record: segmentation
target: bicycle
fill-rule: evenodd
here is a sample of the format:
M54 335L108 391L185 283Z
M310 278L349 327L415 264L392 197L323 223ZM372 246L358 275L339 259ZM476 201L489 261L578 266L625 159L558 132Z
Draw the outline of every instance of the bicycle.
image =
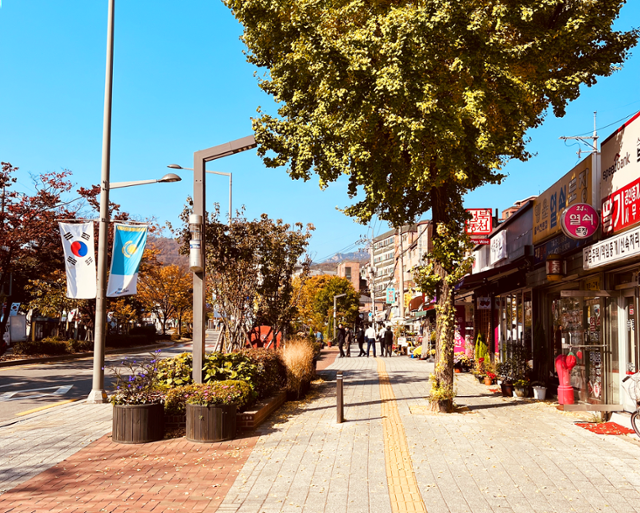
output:
M621 381L624 385L628 380L632 380L632 383L628 385L625 388L630 397L636 402L636 411L630 415L631 425L637 436L640 437L640 372L632 375L628 375Z

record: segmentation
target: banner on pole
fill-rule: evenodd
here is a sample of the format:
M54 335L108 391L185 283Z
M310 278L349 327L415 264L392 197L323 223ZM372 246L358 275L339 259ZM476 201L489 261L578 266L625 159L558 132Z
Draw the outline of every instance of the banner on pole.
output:
M147 226L116 224L114 228L114 241L110 273L107 291L107 297L118 297L128 295L135 295L137 292L137 279L138 271L146 243L147 235Z
M64 252L67 280L67 297L75 299L91 299L96 297L96 271L94 247L94 235L92 222L86 223L59 223L59 226Z

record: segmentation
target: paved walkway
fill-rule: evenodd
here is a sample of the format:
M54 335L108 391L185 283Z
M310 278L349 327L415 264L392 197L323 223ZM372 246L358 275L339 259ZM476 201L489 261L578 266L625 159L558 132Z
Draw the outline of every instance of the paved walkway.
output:
M635 436L598 436L574 425L575 417L558 412L551 405L500 397L468 375L457 375L459 414L430 414L426 397L432 365L403 357L381 358L339 358L324 371L325 379L304 402L289 403L253 436L231 442L228 446L192 444L182 439L138 446L115 445L105 436L60 463L51 461L65 457L64 443L71 447L98 435L98 426L83 426L90 405L73 404L0 428L0 469L14 468L14 474L0 473L0 488L11 488L0 497L0 511L22 512L45 511L216 511L228 513L315 512L329 513L464 512L640 512L640 443ZM29 476L16 477L23 462L35 472L41 471L24 450L5 451L37 440L42 437L41 447L31 452L40 454L54 446L46 460L49 470L15 487L15 483ZM338 369L345 371L345 424L336 424L334 376ZM77 424L77 434L69 433L68 426Z

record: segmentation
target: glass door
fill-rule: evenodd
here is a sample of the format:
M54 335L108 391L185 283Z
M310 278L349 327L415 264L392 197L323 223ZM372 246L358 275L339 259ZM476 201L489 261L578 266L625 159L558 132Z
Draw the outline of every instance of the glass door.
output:
M639 371L638 364L637 314L637 301L634 288L623 298L624 304L624 311L626 319L626 337L624 346L621 349L623 352L622 368L625 375L632 375ZM621 396L623 406L626 411L635 411L636 407L634 399L626 391L622 391ZM620 378L625 377L621 374Z

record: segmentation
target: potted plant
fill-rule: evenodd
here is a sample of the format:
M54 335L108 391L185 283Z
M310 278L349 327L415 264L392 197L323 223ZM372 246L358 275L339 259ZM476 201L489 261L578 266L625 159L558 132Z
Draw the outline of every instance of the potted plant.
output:
M544 401L546 397L546 387L543 382L539 381L534 381L532 384L534 399L542 401Z
M207 384L196 384L183 387L180 392L185 399L186 407L186 437L189 441L198 442L217 442L235 438L236 432L236 414L237 408L242 408L251 401L254 393L250 385L246 381L232 380L214 382Z
M161 440L164 435L164 419L163 392L156 387L155 380L158 368L157 354L159 350L148 360L124 360L121 365L129 370L129 374L125 376L120 369L115 369L114 393L110 397L110 401L113 405L112 441L125 444L143 443Z
M496 374L492 372L488 371L485 376L484 380L484 384L488 386L492 385L494 381L496 378Z
M522 398L526 397L529 385L529 381L526 379L518 379L513 384L514 388L514 392L516 397Z

